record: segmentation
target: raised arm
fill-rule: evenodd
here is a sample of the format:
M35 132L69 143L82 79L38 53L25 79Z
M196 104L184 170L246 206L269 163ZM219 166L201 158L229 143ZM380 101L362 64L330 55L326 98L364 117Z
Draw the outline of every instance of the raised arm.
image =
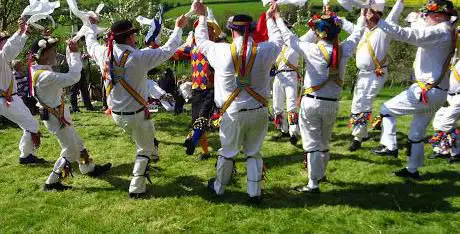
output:
M404 1L402 0L397 0L395 3L395 4L392 9L388 15L385 20L388 22L398 23L399 19L401 14L404 9Z
M84 26L82 27L86 27L85 34L85 40L88 53L96 62L99 66L100 66L106 62L107 51L107 47L100 44L97 40L97 26L93 24L91 27Z
M299 53L302 51L300 45L301 42L298 37L289 30L285 24L282 18L277 18L276 21L276 23L281 32L283 40L286 45L294 50Z
M392 23L380 20L377 25L381 29L388 34L392 36L393 39L405 42L413 45L422 47L426 45L430 45L435 44L449 42L451 39L451 35L450 30L447 25L443 24L439 24L434 26L405 28Z
M209 39L208 29L206 21L206 16L202 15L199 17L199 21L198 25L195 30L195 38L196 44L201 53L205 55L207 57L214 57L214 55L212 54L214 50L212 49L218 44L210 40Z
M364 32L364 27L356 27L350 36L341 43L342 52L343 54L342 56L348 57L352 56L362 36L363 30Z
M268 18L267 19L267 26L269 38L269 42L271 42L275 44L277 46L281 48L284 44L284 42L281 33L272 17Z
M176 26L174 30L166 44L159 48L155 49L147 48L140 51L141 55L136 58L140 64L144 64L145 68L149 70L163 63L167 60L172 57L181 44L182 28L186 24L178 26L176 22ZM184 21L186 19L182 16L179 18L183 18Z

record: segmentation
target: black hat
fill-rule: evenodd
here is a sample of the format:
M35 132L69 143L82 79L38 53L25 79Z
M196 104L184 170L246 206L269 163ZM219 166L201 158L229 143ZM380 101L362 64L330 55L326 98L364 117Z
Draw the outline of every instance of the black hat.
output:
M36 40L33 42L31 47L30 52L34 57L34 58L39 59L43 52L44 51L50 49L54 47L58 44L59 40L56 38L48 37L50 38L43 38Z
M251 16L245 15L237 15L230 17L227 22L227 28L230 30L235 30L239 31L244 32L247 25L249 25L249 31L253 31L256 27L256 24L253 22L253 18Z
M138 33L139 31L139 29L135 28L132 23L128 20L122 20L114 23L113 24L111 27L111 31L115 37L128 36L134 33Z

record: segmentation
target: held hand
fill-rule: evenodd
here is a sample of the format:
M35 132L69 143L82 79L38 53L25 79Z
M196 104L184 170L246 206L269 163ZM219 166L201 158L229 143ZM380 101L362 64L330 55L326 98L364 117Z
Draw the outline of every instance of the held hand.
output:
M79 52L79 48L78 43L71 40L70 40L67 42L70 52L73 53Z
M19 27L18 29L21 35L22 35L29 32L30 29L26 21L26 18L25 17L21 17L18 19L18 23Z
M276 2L272 2L269 9L267 10L266 15L267 13L267 18L274 18L276 19L281 17L280 15L279 8L278 4Z
M207 11L206 8L203 3L196 1L192 4L192 8L197 15L201 16L205 16Z
M176 20L175 26L180 28L184 28L187 24L188 20L188 18L183 15L179 16Z
M96 26L99 22L99 18L98 17L90 16L89 15L89 20L91 24L96 24Z

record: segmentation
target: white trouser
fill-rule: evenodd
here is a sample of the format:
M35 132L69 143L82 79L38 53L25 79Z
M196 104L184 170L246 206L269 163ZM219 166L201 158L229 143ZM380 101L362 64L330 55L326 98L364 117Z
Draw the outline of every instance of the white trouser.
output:
M46 182L48 184L59 182L60 178L59 172L61 173L66 163L66 162L71 163L77 161L79 164L80 171L83 175L93 171L95 166L94 162L90 159L90 163L86 164L80 163L80 152L85 149L83 142L73 125L72 118L69 110L66 106L64 113L65 119L72 125L61 128L61 124L57 118L53 114L49 113L49 120L43 121L49 132L55 135L60 145L61 149L60 157L56 162L53 171L48 178Z
M358 79L355 86L354 91L351 109L352 114L368 113L372 113L372 105L376 97L380 91L383 87L386 80L386 74L387 70L385 68L385 74L383 77L379 77L372 71L360 71L358 74ZM352 134L355 138L355 140L362 141L362 139L368 137L368 128L367 124L365 125L356 125L352 126Z
M262 169L263 165L262 156L260 152L262 145L268 129L268 112L267 108L261 108L259 109L233 113L225 113L223 116L219 133L222 147L219 151L219 156L217 164L217 175L214 187L217 194L223 194L225 190L225 186L230 179L232 173L234 161L232 160L238 155L241 146L246 157L247 175L247 191L250 197L260 196L262 187Z
M447 98L448 106L442 107L437 111L433 121L433 127L436 132L442 131L447 132L454 130L456 127L456 122L460 117L460 95L453 95L455 96L448 95ZM456 147L454 146L451 150L451 155L460 155L460 147ZM460 136L457 136L457 146L460 146ZM437 152L440 153L442 152Z
M275 115L282 115L282 122L280 130L285 133L289 132L291 136L295 135L299 135L298 125L289 125L287 116L284 111L286 106L287 112L296 112L297 108L296 104L297 100L297 73L294 72L278 73L274 79L273 86L273 110Z
M421 90L417 84L413 84L406 90L383 104L381 108L381 114L385 116L382 121L382 133L380 143L391 150L397 150L396 129L396 116L413 115L410 131L408 137L410 141L414 142L411 147L408 168L411 170L415 170L423 165L424 155L423 142L428 124L435 114L438 109L446 102L446 91L435 88L430 89L427 93L428 101L426 105L420 101Z
M130 185L129 193L146 193L146 185L148 166L149 160L158 160L158 150L154 143L155 131L152 121L145 119L143 110L139 113L132 115L120 115L112 114L113 119L117 124L120 127L128 134L129 134L136 144L137 153L136 151L136 158L133 171L133 178Z
M332 134L332 132L336 119L338 108L338 102L314 99L307 97L303 97L301 104L299 123L303 146L304 151L309 154L307 155L309 182L309 187L314 188L318 187L317 181L325 176L326 169L329 158L329 146Z
M0 98L0 115L3 116L18 125L23 131L23 135L21 139L19 144L20 156L22 158L26 157L31 154L34 154L34 145L33 145L31 133L38 133L39 129L39 125L36 119L32 115L30 111L19 96L13 95L13 100L7 108L5 98Z

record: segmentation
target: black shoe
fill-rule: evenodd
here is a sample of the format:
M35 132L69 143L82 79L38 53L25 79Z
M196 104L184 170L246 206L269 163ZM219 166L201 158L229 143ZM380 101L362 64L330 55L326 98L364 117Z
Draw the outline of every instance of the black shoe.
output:
M448 159L450 158L450 154L432 153L434 154L427 158L432 159L437 159L439 158L444 159Z
M290 137L290 143L295 146L297 144L298 140L297 136L294 135Z
M262 197L260 196L256 196L254 197L249 197L248 199L248 203L256 205L258 205L262 203Z
M136 199L135 200L139 199L143 199L147 198L147 193L143 192L145 193L129 193L129 197L132 199Z
M320 191L319 187L315 188L311 188L307 186L309 185L306 185L302 186L298 186L294 188L295 191L305 193L320 193Z
M214 178L210 178L212 179L209 179L207 186L207 187L212 194L217 195L217 194L214 188L214 183L216 179Z
M95 165L95 166L93 171L88 173L88 176L94 177L98 177L98 176L102 175L111 169L112 165L111 163L107 163L103 165Z
M86 107L87 111L95 111L95 108L93 106L90 106Z
M195 151L195 147L196 148L191 139L186 139L183 145L184 145L185 148L186 146L186 154L189 155L193 155Z
M419 180L421 178L418 171L417 171L414 173L409 172L407 169L408 168L404 168L398 171L394 172L395 175L399 177L411 178L417 180Z
M350 152L353 152L361 148L361 142L357 140L353 140L351 145L350 145L348 149L349 149Z
M79 108L71 108L70 111L72 113L74 113L81 112Z
M25 165L30 164L45 164L49 163L49 162L42 158L39 158L31 154L30 153L27 157L23 158L19 158L19 164Z
M52 191L54 190L59 191L63 191L67 190L72 189L72 186L68 186L61 184L63 183L58 182L57 183L49 184L45 184L43 188L44 191Z
M387 146L381 145L380 146L376 148L371 150L373 153L379 156L391 156L395 158L399 157L398 156L398 149L394 150L390 150L385 147Z
M207 154L202 153L198 158L199 161L201 161L209 159L211 156L211 154L209 153L205 153Z
M448 158L448 163L453 164L451 163L460 162L460 155L454 155L456 156L452 156Z

